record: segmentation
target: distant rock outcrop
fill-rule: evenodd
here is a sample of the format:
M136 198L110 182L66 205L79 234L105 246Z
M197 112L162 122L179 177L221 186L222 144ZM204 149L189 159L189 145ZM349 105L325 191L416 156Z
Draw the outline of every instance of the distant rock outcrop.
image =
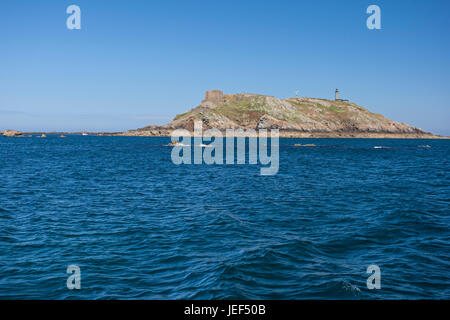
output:
M14 130L7 130L3 132L3 136L8 137L19 137L23 135L22 132Z

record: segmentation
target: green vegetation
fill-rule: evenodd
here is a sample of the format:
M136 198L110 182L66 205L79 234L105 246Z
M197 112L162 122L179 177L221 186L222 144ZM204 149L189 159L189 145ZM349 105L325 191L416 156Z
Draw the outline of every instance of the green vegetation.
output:
M346 110L335 105L326 106L319 103L316 103L315 106L321 109L321 112L328 112L341 113L345 113L346 111Z
M332 106L328 107L328 110L333 112L340 113L345 113L346 111L345 109L338 107L334 105L330 105Z
M187 112L180 114L176 115L174 119L175 120L177 120L185 116L191 112L192 111L187 111Z
M262 116L264 114L270 114L270 110L265 105L263 99L265 98L257 97L253 97L249 98L245 97L237 96L230 101L226 103L226 104L215 109L216 113L238 122L242 120L247 120Z

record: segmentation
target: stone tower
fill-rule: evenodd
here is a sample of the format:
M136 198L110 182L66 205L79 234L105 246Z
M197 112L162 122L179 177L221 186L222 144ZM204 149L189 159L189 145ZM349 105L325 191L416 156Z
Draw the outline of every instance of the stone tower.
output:
M210 90L212 91L207 91L205 95L205 100L204 98L203 102L208 102L223 103L224 101L224 96L222 91L220 90Z
M339 100L339 91L340 90L336 89L335 94L335 101Z

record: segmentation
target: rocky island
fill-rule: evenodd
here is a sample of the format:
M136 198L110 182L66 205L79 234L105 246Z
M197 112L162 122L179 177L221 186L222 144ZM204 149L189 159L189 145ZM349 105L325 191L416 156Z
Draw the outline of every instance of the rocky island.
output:
M2 135L6 137L22 137L23 135L23 133L19 131L13 130L6 130L2 132L0 130L0 135Z
M204 128L216 128L224 132L227 128L257 129L279 129L280 137L337 137L378 138L444 138L403 123L391 120L379 114L374 113L352 102L338 98L338 91L336 90L335 100L301 97L279 99L271 96L256 94L224 94L219 90L206 91L205 98L200 105L182 114L177 115L172 122L162 126L152 125L139 129L118 133L103 133L102 135L137 136L170 136L173 130L181 128L193 131L194 121L201 120Z

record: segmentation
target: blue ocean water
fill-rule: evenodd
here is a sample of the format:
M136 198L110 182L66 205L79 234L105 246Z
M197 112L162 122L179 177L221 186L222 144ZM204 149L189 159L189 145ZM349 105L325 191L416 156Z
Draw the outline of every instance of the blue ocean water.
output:
M280 139L280 170L276 176L261 176L257 165L173 165L170 156L169 138L69 136L65 139L50 135L47 139L29 138L0 138L0 299L348 299L450 299L450 221L449 140L304 139ZM68 290L66 268L74 263L81 268L81 290ZM374 263L381 268L381 290L368 290L366 268ZM317 147L293 147L295 143L314 143Z

